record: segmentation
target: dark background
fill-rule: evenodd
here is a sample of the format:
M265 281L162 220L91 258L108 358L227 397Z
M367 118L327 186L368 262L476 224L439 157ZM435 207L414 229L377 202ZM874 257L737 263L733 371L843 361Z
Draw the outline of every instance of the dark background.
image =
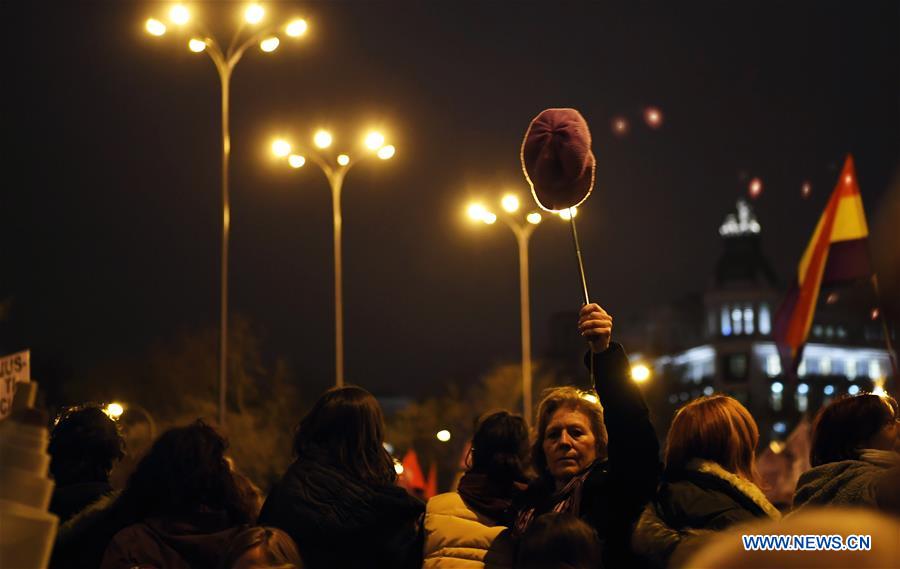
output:
M764 245L782 281L789 280L849 151L855 156L863 199L872 224L889 198L900 155L900 4L893 2L542 2L325 2L265 4L281 14L306 16L311 31L299 42L286 37L274 55L250 49L236 69L232 84L232 158L231 309L265 329L265 350L288 356L297 380L322 390L333 381L331 197L324 176L311 166L295 172L270 158L269 145L274 135L308 136L319 126L331 127L340 151L374 125L383 127L398 151L393 161L360 163L348 176L343 190L346 378L383 395L425 395L452 380L465 382L497 362L519 358L517 256L512 234L502 226L473 226L463 216L469 199L496 200L509 188L527 197L517 151L530 118L548 106L578 107L592 127L598 164L596 191L578 216L592 295L625 325L653 307L706 286L721 246L717 228L756 175L765 189L753 205L763 229ZM209 57L186 50L186 38L148 36L142 29L147 16L165 17L164 3L76 2L3 2L3 160L0 300L6 299L1 351L32 348L33 375L48 386L113 359L127 360L181 331L218 326L220 221L219 84ZM535 357L548 350L550 316L579 308L580 293L567 226L547 219L531 239L531 286ZM212 19L222 42L242 7L235 3L193 4ZM663 128L651 131L640 118L647 104L663 110ZM620 114L632 124L627 137L614 137L609 121ZM812 182L811 197L801 197L802 182Z

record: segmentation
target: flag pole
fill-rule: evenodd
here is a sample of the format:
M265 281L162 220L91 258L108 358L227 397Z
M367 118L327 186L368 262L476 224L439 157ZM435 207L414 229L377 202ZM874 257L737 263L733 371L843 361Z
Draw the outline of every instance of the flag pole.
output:
M580 247L580 244L577 233L575 219L575 208L571 206L568 210L571 230L580 278L584 304L586 305L590 302L583 263L583 259ZM589 358L589 370L591 386L592 391L596 392L596 384L593 351L589 348L590 357Z
M871 280L876 298L876 306L880 316L885 343L892 369L893 377L898 381L898 368L896 354L891 341L890 332L890 327L887 321L887 315L881 306L880 291L878 283L877 274L873 273Z

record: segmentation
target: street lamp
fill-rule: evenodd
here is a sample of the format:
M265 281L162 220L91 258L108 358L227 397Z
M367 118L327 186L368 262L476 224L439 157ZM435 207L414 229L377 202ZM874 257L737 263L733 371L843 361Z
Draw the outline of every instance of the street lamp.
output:
M385 145L385 137L379 132L369 132L363 139L363 152L352 157L346 153L340 153L335 156L326 152L332 145L334 141L332 134L328 130L321 129L312 134L313 147L302 147L302 154L292 152L292 145L286 139L276 139L272 144L272 152L277 158L287 159L288 164L295 169L301 168L308 162L307 158L320 168L328 180L332 195L334 240L334 285L335 307L335 360L336 386L340 387L344 385L343 306L342 281L342 231L341 192L344 179L351 167L360 161L374 156L381 160L387 160L393 157L396 151L394 145Z
M532 392L532 378L531 345L528 258L528 244L531 235L542 220L542 215L537 211L532 211L524 216L524 220L514 215L520 210L521 204L518 196L510 193L503 196L500 202L502 212L500 217L512 231L517 241L519 256L520 310L522 359L523 413L527 424L531 426ZM481 203L471 203L467 208L467 215L473 221L492 225L497 221L498 215L490 211Z
M119 421L125 412L132 411L136 411L142 415L146 421L148 425L150 441L152 442L155 438L156 432L156 424L151 414L146 409L139 405L135 404L129 404L117 402L111 402L104 407L104 411L109 417L115 421Z
M229 112L230 78L234 69L248 47L257 43L263 52L273 52L281 43L276 33L280 30L289 37L298 38L304 35L308 27L305 20L298 18L281 25L259 27L265 17L265 8L259 4L253 3L245 8L240 24L227 48L223 49L206 27L193 16L185 5L177 4L171 7L168 13L168 23L189 33L188 49L195 53L207 52L219 75L221 90L222 198L221 274L220 283L220 341L219 364L219 424L224 428L226 419L227 363L227 311L228 291L227 286L229 229L230 223L229 176L230 139ZM161 19L151 18L145 22L145 30L152 36L160 37L167 33L168 27ZM252 30L242 42L247 25Z

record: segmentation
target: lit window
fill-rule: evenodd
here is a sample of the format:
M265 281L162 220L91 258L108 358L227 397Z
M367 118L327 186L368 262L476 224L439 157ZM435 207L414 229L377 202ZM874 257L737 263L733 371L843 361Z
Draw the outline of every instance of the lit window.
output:
M824 387L823 391L824 395L829 396L833 395L835 390L834 386L829 384Z
M820 373L819 360L816 358L804 358L805 367L804 370L804 374L816 374Z
M816 337L821 337L823 333L823 329L821 325L817 324L812 327L812 335Z
M832 372L832 360L828 357L822 357L819 363L819 372L823 375L830 375Z
M746 306L743 312L743 320L744 330L746 334L754 334L754 316L752 307Z
M858 385L851 385L848 389L848 393L851 395L856 395L859 393L860 389Z
M797 392L801 394L807 394L809 391L809 385L805 383L800 383L797 388Z
M798 412L806 412L808 409L808 396L809 388L808 384L804 383L800 383L797 387L796 400L796 404Z
M834 337L835 333L835 331L834 327L830 325L825 327L825 337L830 339Z
M778 376L781 372L781 364L779 356L776 354L769 354L766 359L766 372L768 376L773 377Z
M848 378L852 378L857 376L857 364L856 360L848 359L846 362L847 369L846 370L846 374Z
M783 391L784 387L782 383L778 382L774 382L771 386L770 407L775 411L781 411L783 402Z
M868 371L868 375L869 379L875 380L882 377L880 366L878 360L869 360Z
M780 422L776 422L773 426L773 430L777 433L782 435L786 433L787 429L787 427L786 423L779 421Z
M846 338L847 336L847 332L846 328L842 326L838 326L836 329L836 334L838 338Z
M727 306L723 306L721 310L721 331L723 336L730 336L732 332L731 322L729 314L729 310Z
M731 313L732 323L732 327L734 331L735 335L742 335L742 311L738 308L734 308Z
M797 375L801 377L806 375L806 369L807 371L806 362L806 358L803 358L797 369Z
M762 334L769 334L771 330L771 323L770 312L769 307L767 303L761 303L759 310L759 332Z
M840 358L836 358L838 359L831 360L831 375L846 375L847 372L846 367L846 361Z

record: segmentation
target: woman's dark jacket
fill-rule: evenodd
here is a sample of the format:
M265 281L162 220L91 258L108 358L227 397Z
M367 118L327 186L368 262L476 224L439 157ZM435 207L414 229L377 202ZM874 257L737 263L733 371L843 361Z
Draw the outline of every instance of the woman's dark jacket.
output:
M422 562L422 540L421 519L424 513L424 504L396 485L370 485L321 460L302 457L295 461L269 495L259 516L259 524L278 527L290 534L297 544L306 568L419 568Z
M630 364L622 345L612 342L608 349L599 354L593 354L596 390L604 411L604 421L608 435L607 458L592 465L579 489L581 496L574 512L594 528L603 544L604 566L612 568L634 566L629 546L631 531L645 504L653 497L658 481L660 468L658 442L642 394L630 377ZM532 518L554 509L561 498L553 494L553 483L545 475L534 482L526 493L524 510L533 509Z

